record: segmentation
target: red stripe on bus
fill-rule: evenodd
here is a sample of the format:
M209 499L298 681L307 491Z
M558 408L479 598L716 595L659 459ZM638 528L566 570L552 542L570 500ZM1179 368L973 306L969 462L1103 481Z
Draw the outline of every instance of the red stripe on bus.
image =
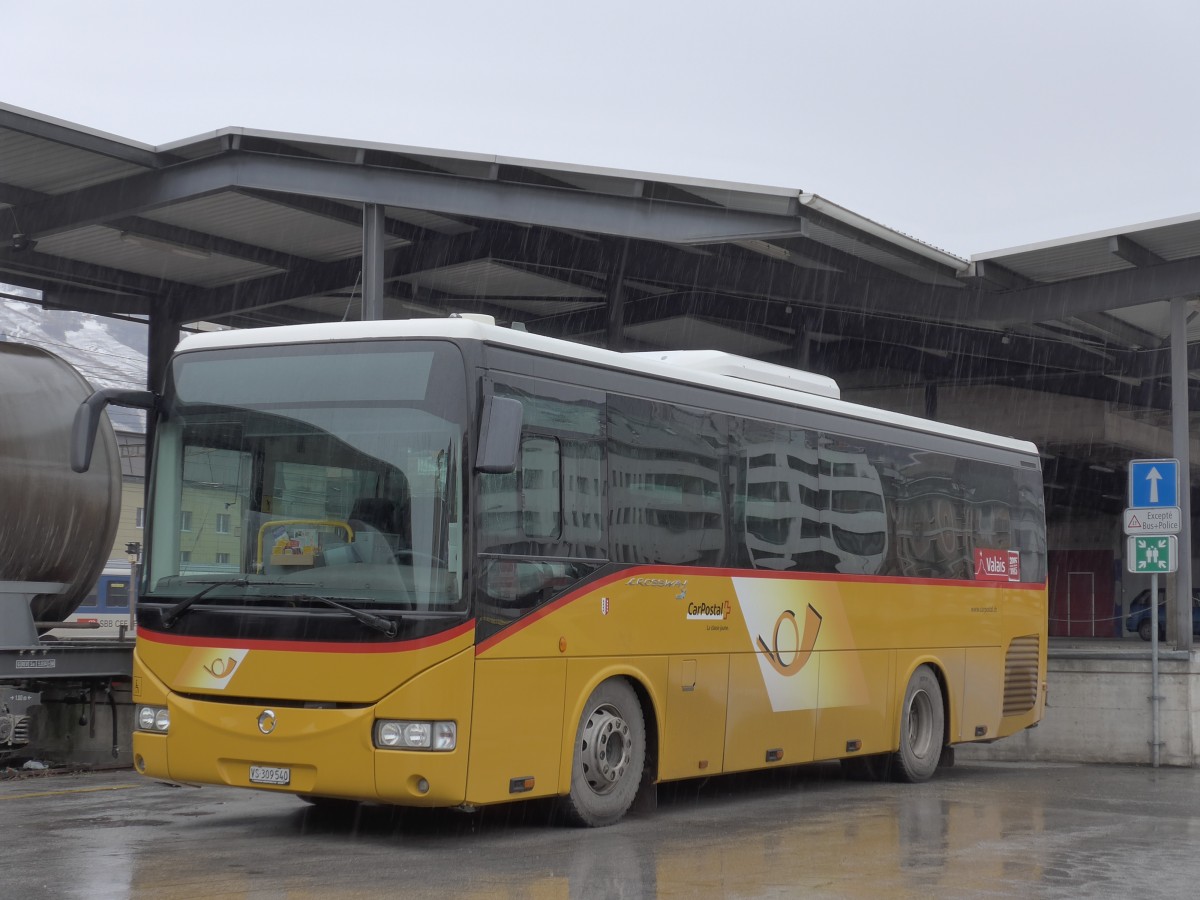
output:
M155 632L144 628L139 630L138 639L167 645L197 647L215 647L235 649L331 653L400 653L418 650L448 642L472 631L476 626L473 618L448 631L420 638L389 643L313 642L233 639L227 640L215 637L196 637Z
M762 578L776 580L812 581L923 586L1028 590L1045 590L1046 582L1009 582L954 579L910 578L895 576L875 576L832 573L800 573L768 572L728 568L706 568L659 566L635 566L623 570L608 578L589 583L534 611L476 646L476 655L481 654L557 610L583 597L614 583L648 575L685 577L690 574L694 577Z

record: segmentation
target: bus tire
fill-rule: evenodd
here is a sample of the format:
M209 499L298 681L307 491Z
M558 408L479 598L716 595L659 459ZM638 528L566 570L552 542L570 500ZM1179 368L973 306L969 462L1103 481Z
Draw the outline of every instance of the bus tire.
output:
M606 826L619 821L633 803L642 779L646 753L645 723L642 708L632 687L623 678L613 678L598 685L587 700L579 720L574 746L570 790L565 800L564 809L567 818L575 824L588 827Z
M897 781L915 783L928 780L936 771L941 756L944 738L944 711L941 687L935 674L928 665L922 665L915 670L908 684L903 701L898 751L894 757L893 774Z

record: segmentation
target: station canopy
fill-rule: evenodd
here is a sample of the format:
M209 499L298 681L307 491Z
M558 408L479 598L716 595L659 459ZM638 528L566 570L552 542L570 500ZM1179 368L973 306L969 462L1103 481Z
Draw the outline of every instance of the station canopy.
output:
M1119 485L1097 482L1094 475L1133 456L1170 455L1168 300L1200 295L1200 214L962 259L806 191L475 154L233 128L154 147L0 104L0 282L39 292L44 307L137 318L174 327L207 323L235 327L356 319L364 316L364 237L370 219L382 230L371 246L383 249L380 315L386 319L480 312L535 332L623 350L714 348L831 375L851 399L1037 441L1062 478L1087 469L1095 507L1120 509ZM1200 359L1189 346L1189 369L1200 370ZM1188 342L1200 337L1198 322L1189 325Z

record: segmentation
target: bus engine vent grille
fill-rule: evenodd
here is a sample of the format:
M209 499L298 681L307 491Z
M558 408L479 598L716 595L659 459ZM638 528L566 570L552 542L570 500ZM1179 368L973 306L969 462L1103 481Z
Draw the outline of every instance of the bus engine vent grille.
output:
M1039 638L1036 634L1014 638L1009 646L1005 663L1005 681L1003 711L1005 717L1017 715L1030 711L1036 705L1039 670Z

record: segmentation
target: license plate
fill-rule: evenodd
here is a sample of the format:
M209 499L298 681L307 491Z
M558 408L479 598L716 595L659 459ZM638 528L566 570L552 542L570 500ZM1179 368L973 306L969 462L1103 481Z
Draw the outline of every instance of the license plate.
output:
M279 785L288 785L290 781L290 768L273 766L251 765L249 772L249 782L258 784Z

